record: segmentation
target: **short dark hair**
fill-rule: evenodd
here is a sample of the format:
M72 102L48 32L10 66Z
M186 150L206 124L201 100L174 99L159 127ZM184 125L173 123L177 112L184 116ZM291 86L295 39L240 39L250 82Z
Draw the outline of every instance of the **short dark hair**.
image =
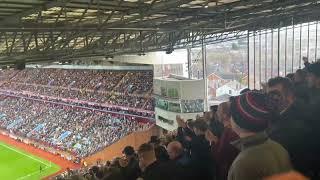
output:
M293 91L293 87L294 87L292 82L289 78L283 77L277 77L269 79L268 84L267 82L268 87L272 87L277 85L280 84L282 85L286 93L292 93Z
M319 78L320 78L320 62L316 62L311 64L310 64L307 69L308 73L310 73L314 75Z
M122 153L128 156L133 155L134 155L134 151L135 152L133 147L131 146L127 146L123 149Z
M193 127L198 129L199 130L204 132L205 131L208 129L208 125L207 124L204 120L205 119L198 119L193 122Z
M150 144L146 143L145 143L141 145L140 146L138 150L139 155L141 153L152 151L154 151L154 146Z
M294 73L288 73L286 76L286 78L290 78L288 79L292 80L294 79Z

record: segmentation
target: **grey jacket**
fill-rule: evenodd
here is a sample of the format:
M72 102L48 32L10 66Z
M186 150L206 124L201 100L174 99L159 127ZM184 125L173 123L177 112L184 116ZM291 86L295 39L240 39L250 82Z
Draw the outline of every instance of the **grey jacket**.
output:
M273 141L267 137L266 133L260 133L253 136L239 139L232 144L240 149L240 153L234 161L229 171L228 176L228 180L259 180L265 177L283 172L288 171L292 169L289 156L287 151L279 144Z

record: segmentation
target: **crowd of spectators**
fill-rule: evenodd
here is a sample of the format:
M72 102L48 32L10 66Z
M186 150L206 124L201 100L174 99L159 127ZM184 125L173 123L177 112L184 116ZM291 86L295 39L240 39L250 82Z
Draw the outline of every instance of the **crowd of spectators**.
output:
M139 122L127 116L115 115L84 108L80 108L71 106L66 106L58 104L48 103L30 99L5 96L1 95L1 101L0 112L1 114L0 127L20 136L36 140L57 148L74 153L78 157L85 157L113 143L128 134L135 131L144 130L148 128L150 124L143 122Z
M0 69L0 82L2 82L8 80L9 80L9 78L14 76L18 71L16 70L4 70Z
M123 150L123 157L117 157L113 161L100 163L91 167L85 167L76 171L69 170L56 178L58 179L131 180L194 180L198 179L205 180L252 180L297 179L301 180L310 179L320 179L320 144L318 140L320 136L319 126L320 88L320 62L310 64L306 62L306 67L289 76L291 79L284 77L276 77L269 80L265 89L257 90L246 89L238 96L234 96L225 102L216 107L211 107L209 112L205 112L203 117L199 117L195 120L186 120L177 116L176 120L179 127L173 132L168 132L160 137L151 137L150 141L143 144L136 150L129 146Z
M99 103L106 103L112 105L123 106L133 108L154 111L153 99L151 95L153 83L153 76L152 71L116 71L98 70L56 69L28 68L21 71L8 70L0 74L0 78L3 76L12 77L11 79L1 79L3 81L8 80L1 87L0 89L29 92L40 95L52 96L60 98L64 98L75 99Z

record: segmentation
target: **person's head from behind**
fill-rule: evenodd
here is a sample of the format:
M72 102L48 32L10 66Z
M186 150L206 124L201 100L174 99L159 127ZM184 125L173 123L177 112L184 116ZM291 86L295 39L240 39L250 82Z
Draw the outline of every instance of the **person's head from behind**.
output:
M161 145L159 145L155 147L155 153L157 161L164 162L169 160L169 156L167 151L165 147Z
M273 112L272 107L268 103L268 97L266 94L262 94L257 92L250 92L245 94L235 97L231 99L231 126L234 131L241 137L251 136L257 133L262 132L267 129L270 122L277 117Z
M306 83L307 77L307 72L301 69L298 69L294 75L293 82L297 84L300 83Z
M210 106L210 112L215 113L217 112L218 105L212 105L214 106Z
M154 145L159 145L160 143L160 138L159 140L158 136L151 136L150 139L149 143L153 144Z
M152 144L149 144L145 143L140 146L138 150L139 165L141 169L142 170L143 170L151 164L156 161L156 157L154 148Z
M268 81L268 85L267 92L270 97L273 97L273 99L278 101L277 106L278 111L281 112L288 108L294 101L295 99L294 93L293 91L294 87L292 82L290 79L282 77L275 77L277 78L273 78Z
M220 121L224 126L228 126L230 123L231 112L230 111L230 102L224 102L222 103L218 106L218 108L217 113L216 113L218 121Z
M320 89L320 62L318 62L311 64L307 69L307 78L308 86L311 88L315 88Z
M215 121L215 119L216 113L218 109L218 105L212 105L214 106L210 106L210 112L209 110L210 117L210 121Z
M131 146L126 146L123 150L122 152L125 156L128 160L129 159L133 157L134 157L135 153L134 148Z
M89 171L91 175L96 175L99 171L99 167L98 166L94 166L90 168Z
M110 167L114 167L117 168L121 167L120 164L120 159L122 158L119 157L114 158L111 162Z
M204 116L203 117L205 121L209 124L212 119L212 115L210 111L206 112L204 112Z
M200 135L204 135L206 132L208 128L208 125L203 118L199 118L193 122L193 129L194 133L198 136Z
M172 141L174 142L170 142L167 147L167 151L170 159L173 160L177 159L179 157L183 154L183 148L182 144L178 141Z
M286 76L286 78L291 79L289 80L294 81L294 79L295 73L288 73Z

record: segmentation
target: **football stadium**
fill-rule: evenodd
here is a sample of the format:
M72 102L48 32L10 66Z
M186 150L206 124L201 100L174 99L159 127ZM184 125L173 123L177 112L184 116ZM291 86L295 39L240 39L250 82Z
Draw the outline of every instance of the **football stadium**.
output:
M319 0L1 0L0 5L0 180L224 180L320 180L320 113L320 49Z

